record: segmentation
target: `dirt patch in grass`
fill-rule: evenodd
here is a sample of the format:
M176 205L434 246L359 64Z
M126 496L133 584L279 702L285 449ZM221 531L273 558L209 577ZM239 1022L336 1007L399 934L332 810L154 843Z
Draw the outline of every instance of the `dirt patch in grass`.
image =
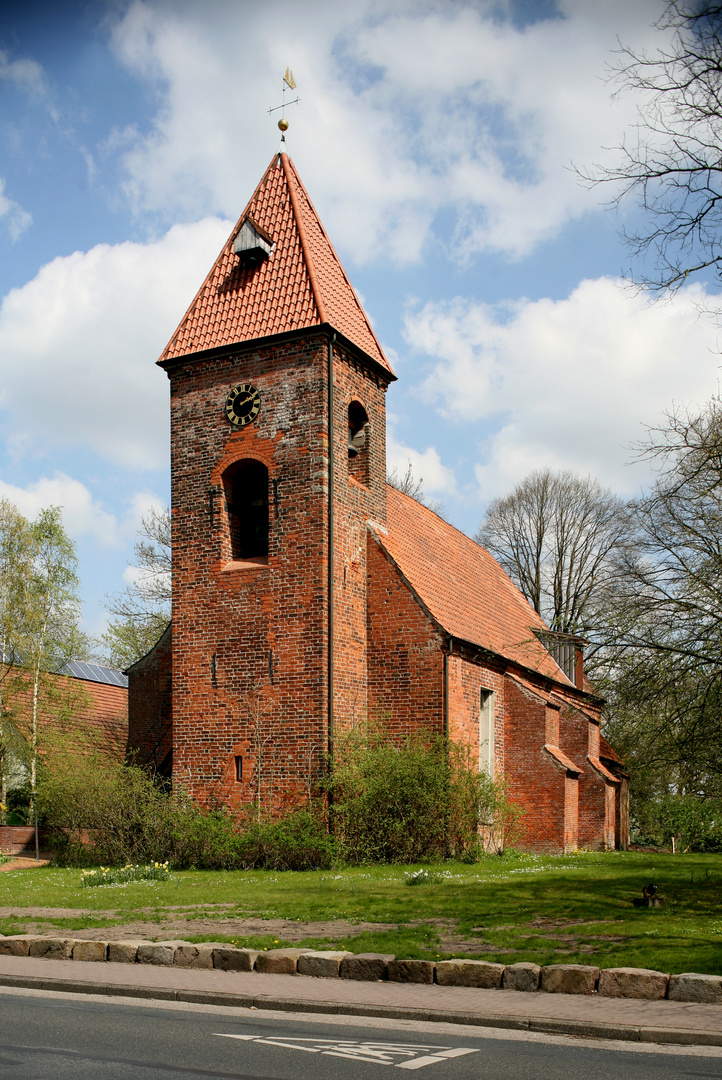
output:
M126 940L140 938L163 940L185 939L199 935L213 935L243 938L274 935L281 941L295 943L310 938L344 939L365 931L380 932L396 930L396 924L354 923L343 920L304 922L279 919L206 919L202 918L180 919L169 917L147 922L140 920L113 926L102 926L66 931L69 937L86 940ZM25 932L57 936L59 929L54 923L24 918ZM54 911L56 917L61 918L60 911Z

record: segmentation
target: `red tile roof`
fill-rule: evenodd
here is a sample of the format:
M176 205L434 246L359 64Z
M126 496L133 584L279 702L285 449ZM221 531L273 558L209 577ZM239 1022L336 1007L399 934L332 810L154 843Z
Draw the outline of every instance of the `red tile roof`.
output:
M239 343L287 331L329 323L388 372L393 374L368 320L290 159L284 153L275 156L205 281L160 358L159 363L197 352ZM274 245L270 258L257 264L241 263L233 253L233 243L244 222L250 218L260 233L270 236Z
M496 561L486 550L415 500L387 485L387 508L388 536L376 529L378 540L433 617L450 635L545 675L566 686L572 685L532 631L546 629L546 625Z

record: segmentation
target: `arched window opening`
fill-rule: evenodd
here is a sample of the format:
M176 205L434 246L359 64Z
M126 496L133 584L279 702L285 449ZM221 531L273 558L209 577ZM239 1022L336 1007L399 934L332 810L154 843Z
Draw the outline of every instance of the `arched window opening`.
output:
M355 400L349 405L348 414L348 457L349 475L359 482L368 485L369 481L369 451L370 427L368 415L362 405Z
M232 560L248 560L266 557L268 553L269 517L268 508L268 468L257 460L244 460L236 463L227 470L223 478L227 504Z

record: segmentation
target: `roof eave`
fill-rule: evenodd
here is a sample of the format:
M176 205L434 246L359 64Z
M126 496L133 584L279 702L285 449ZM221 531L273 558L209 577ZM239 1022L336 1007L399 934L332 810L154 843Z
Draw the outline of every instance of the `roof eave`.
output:
M397 377L391 369L381 364L338 330L330 323L319 323L274 334L233 342L212 348L183 354L179 356L156 361L157 365L167 372L190 363L214 359L232 353L256 349L263 346L279 344L295 339L322 335L329 339L333 337L357 359L369 367L387 383L397 381Z

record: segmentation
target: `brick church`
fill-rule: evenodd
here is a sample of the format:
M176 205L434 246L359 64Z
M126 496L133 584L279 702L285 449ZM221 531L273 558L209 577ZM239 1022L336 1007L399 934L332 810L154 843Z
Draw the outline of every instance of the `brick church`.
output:
M506 778L511 799L524 807L525 847L540 850L626 847L628 827L628 782L620 759L600 734L601 700L585 690L580 642L552 634L489 553L424 506L386 483L385 398L394 374L292 163L284 152L274 157L231 235L158 362L170 380L173 567L173 622L152 652L130 668L129 749L200 803L279 805L303 798L333 749L337 734L368 718L380 720L396 736L423 730L466 743L489 774Z

